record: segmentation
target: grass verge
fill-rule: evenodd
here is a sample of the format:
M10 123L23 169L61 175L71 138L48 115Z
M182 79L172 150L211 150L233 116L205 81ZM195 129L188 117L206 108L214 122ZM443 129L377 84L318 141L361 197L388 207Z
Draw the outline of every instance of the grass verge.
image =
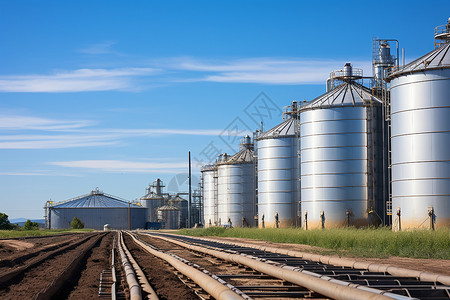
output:
M394 232L387 228L380 228L376 229L370 228L358 229L354 228L313 230L306 231L298 228L283 228L279 229L271 228L262 229L254 228L235 228L227 229L220 227L209 227L211 228L191 229L180 229L177 234L196 236L210 236L229 237L248 238L258 240L264 240L279 243L289 243L302 244L320 247L333 250L332 252L342 255L343 254L358 257L384 257L395 256L417 258L450 259L450 229L440 229L435 231L421 230L402 232Z
M27 230L23 231L19 230L0 230L0 238L15 238L19 237L38 236L42 236L60 234L64 233L83 232L88 232L95 231L92 229L63 229L59 230Z

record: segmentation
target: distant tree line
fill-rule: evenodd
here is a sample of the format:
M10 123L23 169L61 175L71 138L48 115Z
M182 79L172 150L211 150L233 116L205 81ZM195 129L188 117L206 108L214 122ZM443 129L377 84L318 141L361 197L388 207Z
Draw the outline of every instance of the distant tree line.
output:
M39 228L39 224L28 219L24 224L25 225L21 228L18 224L14 224L10 223L8 215L4 213L0 213L0 230L18 230L22 229L23 230L38 230Z
M28 219L24 224L23 227L18 226L20 225L10 223L8 215L4 213L0 213L0 230L38 230L39 228L39 224ZM70 227L73 229L80 229L84 228L85 224L78 218L74 217L72 221L70 223Z

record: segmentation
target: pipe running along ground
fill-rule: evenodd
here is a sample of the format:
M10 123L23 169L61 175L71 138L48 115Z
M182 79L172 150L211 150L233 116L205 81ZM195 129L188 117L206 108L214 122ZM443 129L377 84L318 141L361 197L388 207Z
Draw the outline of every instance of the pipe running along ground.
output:
M123 240L122 239L122 233L118 232L119 237L118 242L118 249L120 256L122 266L124 270L126 276L126 280L129 288L130 300L142 300L141 288L137 279L134 271L132 266L127 257L123 249L122 244Z
M267 246L250 245L243 243L226 241L199 237L194 237L202 240L216 242L243 247L249 247L260 250L270 252L297 257L307 260L338 266L349 267L351 268L368 270L371 272L386 272L393 276L404 277L416 277L421 281L438 282L446 285L450 285L450 276L439 274L426 272L380 264L371 263L358 261L350 259L310 253Z
M146 234L181 246L195 251L211 255L219 258L228 261L244 265L260 272L304 287L328 297L335 299L350 300L354 299L365 300L381 300L404 299L413 299L411 298L402 296L378 290L364 286L333 279L326 276L327 280L300 272L272 265L253 258L245 257L248 255L239 255L192 245L179 241L147 233Z
M191 279L213 297L218 300L241 300L244 299L226 286L220 283L216 280L200 271L192 267L185 264L174 257L166 253L157 250L144 244L131 234L126 232L131 236L135 243L142 247L144 250L153 255L164 260L174 267L178 271Z
M138 280L141 286L142 290L146 292L147 294L146 299L151 300L159 300L159 298L156 293L151 286L147 279L147 278L142 270L135 260L132 256L130 252L127 248L124 242L122 232L120 235L120 242L124 251L136 274Z

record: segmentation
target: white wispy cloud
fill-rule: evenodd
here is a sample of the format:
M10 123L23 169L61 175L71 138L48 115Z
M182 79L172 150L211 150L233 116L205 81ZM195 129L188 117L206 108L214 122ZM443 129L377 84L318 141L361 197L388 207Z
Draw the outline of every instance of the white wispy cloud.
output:
M95 55L102 54L106 54L115 53L112 49L112 47L117 43L113 41L105 41L105 42L94 44L84 48L78 50L78 52Z
M109 146L121 143L116 136L104 135L2 135L0 138L0 149L57 149L72 148L87 147Z
M141 128L97 128L98 123L88 120L62 120L13 114L0 114L0 149L56 149L86 147L93 147L117 145L123 144L128 139L146 136L158 137L170 135L178 135L215 136L223 134L223 130L211 129ZM233 135L232 131L226 135Z
M184 78L179 80L191 82L200 81L230 83L250 83L284 85L301 84L324 84L329 75L332 71L341 69L347 61L341 60L319 59L287 58L272 58L268 57L240 59L205 60L187 57L169 59L163 62L165 68L194 72L203 76ZM363 69L365 74L369 76L371 69L371 65L370 61L353 61L354 67Z
M57 176L78 177L78 175L71 174L67 173L57 173L50 171L31 171L27 172L0 172L0 176Z
M49 75L22 75L0 76L0 92L47 92L51 93L101 91L121 90L128 91L137 90L143 88L138 83L137 77L149 76L158 73L160 70L153 68L120 68L118 69L82 69L67 71L56 72Z
M56 130L54 131L72 129L86 127L96 123L92 121L82 120L58 120L38 117L18 115L14 114L0 114L0 130L44 130L49 131Z
M141 63L141 67L102 69L82 69L61 71L45 75L41 74L27 75L6 75L0 76L0 92L50 92L54 93L73 92L108 91L136 91L148 88L165 86L179 82L209 82L266 84L281 85L304 84L324 84L330 73L335 70L341 69L347 61L341 60L293 58L277 58L269 57L234 59L207 59L188 57L171 57L147 60ZM371 61L353 61L354 67L363 69L366 76L371 74ZM100 44L90 50L91 52L101 54L114 44L110 43Z
M167 163L151 162L126 161L122 160L78 160L76 161L68 161L50 162L48 164L62 167L75 168L98 170L103 172L122 173L149 173L153 172L166 173L170 173L182 171L188 168L188 164L184 162Z

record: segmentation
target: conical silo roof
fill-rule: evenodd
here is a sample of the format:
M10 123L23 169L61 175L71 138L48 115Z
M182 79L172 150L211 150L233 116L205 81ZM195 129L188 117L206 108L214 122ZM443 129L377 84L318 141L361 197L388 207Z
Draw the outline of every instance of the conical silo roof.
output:
M268 130L260 135L256 140L269 139L283 137L296 136L298 120L297 118L289 118L276 126Z
M387 79L390 80L405 73L411 73L435 69L450 68L450 43L447 43L430 52L408 64L401 68L397 71L391 74Z
M310 102L304 106L300 108L300 111L322 108L333 107L358 106L366 106L370 104L371 101L373 105L381 105L382 103L379 99L372 95L370 90L362 85L357 83L353 81L348 81L350 82L345 82L326 93L314 99Z
M111 195L109 195L97 190L95 190L88 194L81 196L65 201L60 202L53 205L53 208L125 208L129 206L129 204L127 201L121 200ZM141 207L134 204L131 204L132 207Z
M221 162L217 164L219 165L223 165L240 164L253 163L253 154L254 152L252 148L245 148L232 156Z
M202 166L200 170L202 172L213 171L217 169L217 165L215 164L209 164Z

